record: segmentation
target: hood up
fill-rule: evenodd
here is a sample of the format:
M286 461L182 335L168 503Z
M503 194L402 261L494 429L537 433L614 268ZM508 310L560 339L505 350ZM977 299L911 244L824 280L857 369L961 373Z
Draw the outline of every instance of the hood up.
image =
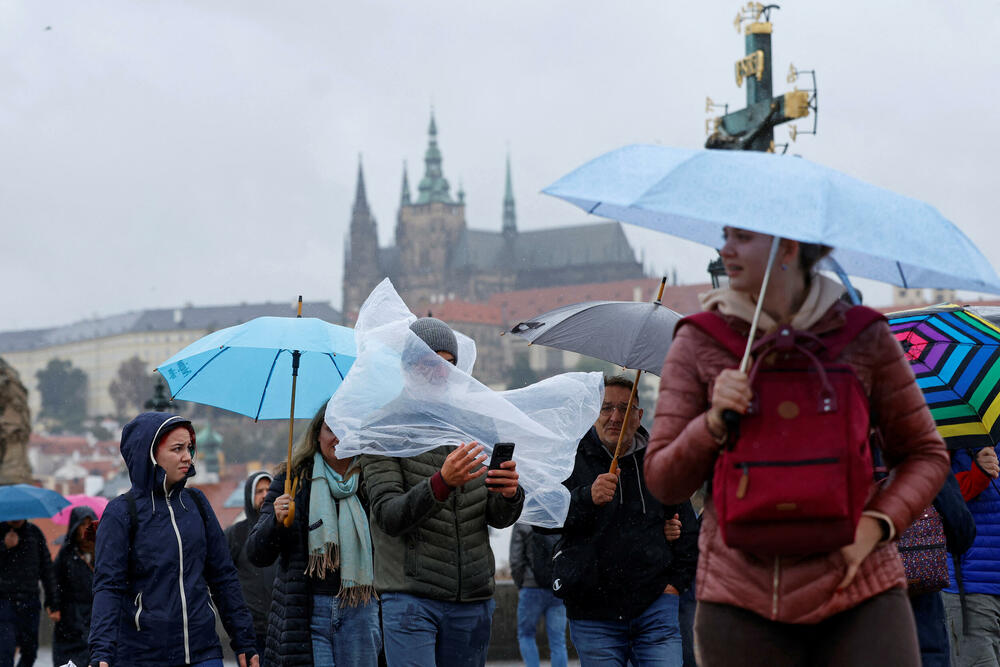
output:
M88 518L97 523L98 518L94 510L87 506L76 506L71 511L67 531L65 535L56 539L55 543L59 544L66 543L71 543L75 541L74 538L76 531L84 519Z
M123 428L120 450L128 470L133 489L143 494L155 492L165 495L166 474L164 469L155 463L155 447L163 436L177 426L184 426L190 431L193 443L195 435L190 420L180 416L157 412L146 412L137 416ZM175 486L181 489L188 479L196 474L193 460L186 477Z
M251 474L245 482L244 491L244 511L247 518L251 525L255 525L259 517L259 512L253 505L255 487L260 479L267 479L269 483L273 479L270 473L263 471L259 471Z

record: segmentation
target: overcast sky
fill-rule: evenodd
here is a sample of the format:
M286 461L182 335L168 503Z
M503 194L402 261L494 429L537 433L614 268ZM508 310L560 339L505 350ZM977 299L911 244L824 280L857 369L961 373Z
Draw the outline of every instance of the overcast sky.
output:
M732 63L744 54L743 39L731 25L740 2L653 0L507 0L503 2L156 1L0 0L0 214L2 221L0 330L45 326L143 308L261 301L328 300L339 307L343 252L359 152L383 245L391 243L404 158L414 185L422 176L429 108L435 106L446 178L464 186L470 227L500 230L505 152L510 149L519 226L523 229L584 222L585 214L538 191L582 162L634 141L696 148L704 143L705 95L741 108L746 90L735 86ZM790 150L885 187L929 201L960 226L1000 268L996 229L1000 125L997 121L1000 12L999 0L878 2L797 0L772 15L775 93L785 92L788 63L819 72L819 135L800 137ZM703 282L711 250L630 227L629 236L655 272L677 267L682 282ZM887 301L889 289L864 286L871 300Z

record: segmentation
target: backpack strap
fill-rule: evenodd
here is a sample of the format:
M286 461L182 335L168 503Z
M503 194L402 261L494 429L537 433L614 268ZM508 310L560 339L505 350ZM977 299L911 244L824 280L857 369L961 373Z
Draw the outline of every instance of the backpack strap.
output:
M206 510L204 504L205 501L201 493L189 488L189 493L193 498L201 516L203 524L207 527L208 523L208 519Z
M837 358L843 350L849 344L874 322L887 319L882 313L864 306L852 306L845 314L845 325L839 329L827 335L820 337L825 347L825 356L832 360Z
M739 359L744 355L747 339L731 328L719 314L713 311L706 311L687 316L681 319L675 327L675 333L683 324L691 324L718 342Z

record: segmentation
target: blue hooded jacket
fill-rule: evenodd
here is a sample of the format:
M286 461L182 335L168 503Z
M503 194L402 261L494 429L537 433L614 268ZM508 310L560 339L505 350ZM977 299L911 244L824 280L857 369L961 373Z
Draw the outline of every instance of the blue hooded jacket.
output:
M971 547L959 559L964 592L994 595L1000 595L1000 495L995 482L991 482L978 496L968 502L968 507L975 519L976 535ZM953 473L968 470L974 465L974 459L967 450L957 450L952 453L953 461L952 467ZM950 593L959 593L958 584L954 570L954 556L949 554L948 563L951 585L944 591Z
M165 470L155 463L155 448L162 436L177 426L191 427L189 420L170 414L150 412L141 414L124 427L120 449L130 475L138 520L130 550L130 511L126 495L113 499L106 508L97 530L93 604L90 638L91 664L169 666L190 664L224 656L215 630L217 612L231 638L235 654L255 654L255 634L223 532L207 500L199 489L184 489L187 479L195 474L193 463L184 479L167 491ZM194 495L198 494L206 515L203 519Z

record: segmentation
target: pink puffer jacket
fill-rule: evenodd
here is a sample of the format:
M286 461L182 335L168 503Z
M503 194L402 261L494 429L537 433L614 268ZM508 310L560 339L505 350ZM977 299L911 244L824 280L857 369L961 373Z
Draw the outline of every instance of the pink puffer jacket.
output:
M724 545L712 501L707 499L699 543L700 553L696 581L697 599L741 607L773 620L791 623L815 623L889 589L907 585L895 543L881 544L864 560L853 583L842 591L835 591L847 568L840 551L805 557L761 558ZM887 324L881 320L864 330L842 353L839 360L852 366L869 396L872 421L884 433L884 456L893 469L893 483L874 492L866 508L891 518L897 537L933 501L949 470L949 458L913 374ZM737 367L738 359L695 326L682 326L677 332L663 368L654 424L644 466L648 487L663 503L676 503L688 498L713 472L719 446L708 431L705 418L715 376L723 369ZM820 335L844 325L845 303L832 306L810 330ZM729 325L745 335L750 326L741 319L727 318Z

